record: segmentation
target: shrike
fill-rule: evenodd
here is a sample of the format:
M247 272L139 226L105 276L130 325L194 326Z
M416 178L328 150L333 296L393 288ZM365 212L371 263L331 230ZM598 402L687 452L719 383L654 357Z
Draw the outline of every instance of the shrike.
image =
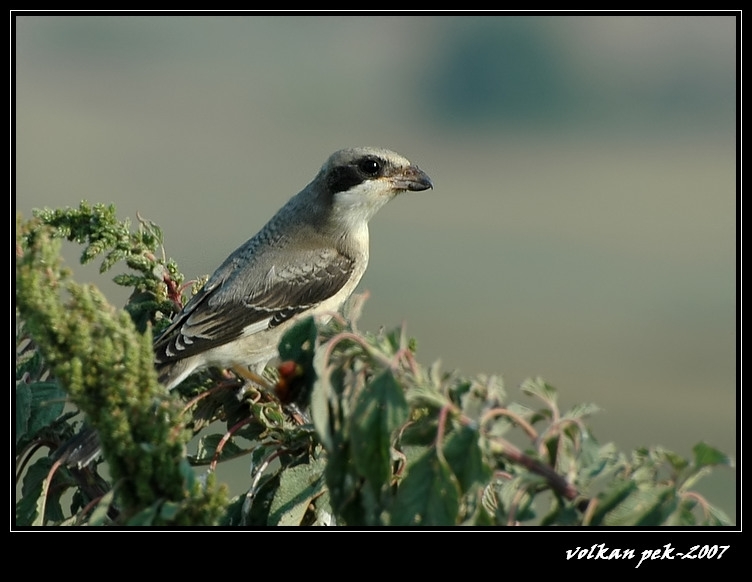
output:
M369 257L369 221L379 209L398 194L407 191L422 191L433 187L431 180L424 172L400 155L386 149L364 148L341 149L328 159L312 182L285 204L258 233L233 252L214 273L205 285L185 306L154 344L159 380L170 390L194 372L210 366L225 368L245 366L261 369L276 353L280 338L298 317L336 312L354 290L366 270Z

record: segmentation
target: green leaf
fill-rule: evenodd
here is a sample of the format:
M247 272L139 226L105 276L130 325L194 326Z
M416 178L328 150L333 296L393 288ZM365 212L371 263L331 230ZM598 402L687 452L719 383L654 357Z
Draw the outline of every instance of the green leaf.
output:
M693 509L694 503L689 503L685 502L678 503L674 510L667 516L661 525L672 526L690 526L698 524Z
M307 405L310 400L311 392L316 382L317 376L313 363L315 350L317 344L318 330L313 317L307 317L296 324L285 333L281 339L278 348L281 362L292 361L298 365L298 370L302 370L302 376L287 379L286 391L283 402L295 402Z
M733 464L727 455L715 448L703 442L700 442L693 447L694 463L698 469L707 466L712 466L719 465L730 466Z
M362 489L362 480L355 471L350 454L350 448L346 442L342 442L328 453L328 459L325 472L326 482L335 514L348 525L376 524L376 518L365 506L366 502L363 498Z
M484 461L482 452L479 443L479 435L477 431L467 426L462 426L459 430L452 432L445 441L443 448L444 457L458 481L463 494L469 491L475 486L481 486L490 478L491 469Z
M281 474L279 487L271 503L268 525L277 525L286 526L303 524L304 519L312 501L323 492L324 488L323 472L325 467L325 462L321 459L315 459L311 463L296 466L288 469Z
M16 398L15 402L16 422L16 445L27 437L31 413L32 401L33 397L30 385L20 381L16 386Z
M282 360L292 360L302 364L306 363L310 363L313 353L318 332L315 321L313 317L306 317L301 320L286 332L281 339L279 345L279 355Z
M102 497L92 511L88 524L94 526L101 525L105 525L111 522L108 515L109 507L113 503L115 491L112 489L102 496Z
M212 460L220 443L225 435L215 433L203 436L199 439L196 456L191 459L196 463L204 463ZM230 439L224 443L219 459L229 459L234 458L243 453L243 449L234 443L232 439Z
M174 520L179 513L181 509L181 505L178 503L170 501L165 501L161 506L159 512L159 516L160 520L167 522Z
M30 413L28 419L27 432L29 436L33 436L39 431L47 427L61 415L65 406L66 394L57 382L39 382L31 385L31 396L32 396Z
M23 481L20 500L16 503L16 525L43 525L44 507L46 501L43 494L46 478L52 464L51 460L47 458L41 458L29 467Z
M22 496L16 507L16 520L19 525L42 525L61 522L64 518L60 502L60 498L71 484L65 471L60 468L53 474L51 484L48 480L53 463L51 459L42 457L30 466L24 478L21 490Z
M389 483L392 471L391 447L394 433L407 420L408 414L407 402L401 387L390 371L386 370L365 386L358 396L350 422L352 452L355 465L360 474L364 476L372 488L373 493L378 497L380 489Z
M556 525L561 526L574 526L581 525L582 513L579 511L570 503L564 504L559 496L553 496L550 511L541 519L541 525L544 526Z
M637 485L634 481L621 479L612 481L606 491L598 495L598 503L595 510L592 514L588 525L600 525L607 513L617 506L621 502L637 489Z
M520 389L526 394L538 398L547 404L552 408L556 408L557 398L557 392L554 387L546 383L543 379L538 377L534 379L527 379L521 384Z
M733 525L733 522L724 511L714 506L710 505L708 508L710 515L707 521L706 525L715 526L728 526Z
M514 509L514 520L520 522L532 519L536 516L532 508L532 504L534 497L533 493L541 487L545 486L546 483L544 478L534 473L521 473L513 478L512 480L502 479L497 480L496 487L499 496L499 500L507 518Z
M674 511L677 503L675 489L670 486L657 485L652 487L632 490L623 500L606 515L603 521L604 525L612 526L623 525L641 525L645 526L660 525L665 517Z
M391 513L391 525L399 526L420 525L424 526L455 525L458 519L460 495L457 481L446 463L440 460L434 450L430 450L413 464L408 467L407 474L399 486Z
M684 469L689 465L689 461L680 455L669 450L661 449L660 451L662 456L669 464L673 469L674 471L678 472Z
M315 500L315 504L313 510L312 521L310 525L317 526L329 526L338 525L336 517L332 509L328 492L325 488L321 495Z
M154 524L159 512L159 508L163 501L159 500L132 516L128 521L126 525L135 526L150 526Z
M242 525L243 517L243 509L246 502L246 495L244 494L235 497L231 499L227 506L224 514L219 521L219 526L238 526Z
M223 523L234 525L249 526L265 526L269 524L269 513L272 502L280 483L280 473L276 473L269 475L265 475L261 478L260 483L254 491L253 497L249 499L248 494L241 495L236 504L232 504L238 509L235 512L231 507L227 517L223 519Z
M320 442L327 451L333 451L335 446L335 438L334 431L338 429L342 416L339 412L340 401L330 383L330 374L319 372L319 377L312 392L310 406L310 415Z
M582 419L590 416L600 411L600 407L594 403L581 403L574 406L561 417L563 418Z

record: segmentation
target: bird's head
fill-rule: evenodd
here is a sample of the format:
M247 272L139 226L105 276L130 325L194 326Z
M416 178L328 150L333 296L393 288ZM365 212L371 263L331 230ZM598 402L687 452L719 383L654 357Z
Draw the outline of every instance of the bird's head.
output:
M434 187L428 175L404 157L387 149L367 147L341 149L330 156L311 185L327 205L333 219L355 226L359 224L365 225L380 208L399 193L407 191L421 191Z

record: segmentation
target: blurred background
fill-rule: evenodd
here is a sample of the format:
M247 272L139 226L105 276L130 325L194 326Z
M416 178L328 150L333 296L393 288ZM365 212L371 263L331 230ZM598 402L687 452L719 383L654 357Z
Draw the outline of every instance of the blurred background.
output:
M621 450L657 443L687 456L699 440L735 456L737 431L736 132L736 19L732 16L132 16L70 16L16 17L16 209L29 217L33 208L77 206L80 200L116 204L120 218L144 216L163 227L167 252L189 278L208 274L313 177L329 154L342 147L376 144L400 152L431 175L436 189L402 196L385 207L371 223L371 264L359 288L370 291L360 328L374 331L402 324L418 341L418 359L426 365L440 357L445 369L502 375L512 400L533 405L517 388L524 378L540 375L559 390L563 409L580 402L596 402L604 410L591 421L599 442L615 442ZM734 519L736 508L735 472L723 469L700 483L698 489ZM96 282L118 306L127 297L94 267L76 270L78 279ZM80 249L69 246L66 258L76 264Z

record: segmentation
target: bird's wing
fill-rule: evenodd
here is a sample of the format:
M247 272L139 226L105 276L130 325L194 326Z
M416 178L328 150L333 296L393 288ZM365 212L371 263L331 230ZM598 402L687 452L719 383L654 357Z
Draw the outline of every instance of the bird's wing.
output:
M212 278L198 294L193 297L169 327L154 343L157 364L164 364L200 353L212 348L232 341L243 335L250 335L279 325L293 316L313 307L336 294L353 276L354 260L332 249L324 249L307 257L305 261L285 265L281 267L271 266L261 281L247 281L243 292L237 292L244 271L231 272L224 278ZM225 290L232 279L235 292L231 294Z

